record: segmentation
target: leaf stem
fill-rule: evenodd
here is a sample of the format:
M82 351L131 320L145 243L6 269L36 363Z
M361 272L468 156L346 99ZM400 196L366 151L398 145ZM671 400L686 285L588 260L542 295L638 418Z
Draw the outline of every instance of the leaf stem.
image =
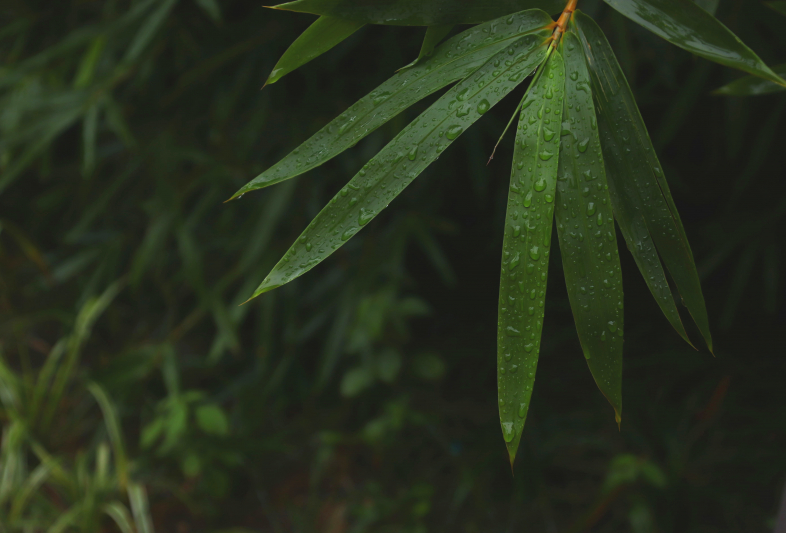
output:
M560 40L562 35L565 33L568 22L576 8L578 0L568 0L566 6L558 20L554 24L554 31L552 35L552 41L551 46L556 47Z

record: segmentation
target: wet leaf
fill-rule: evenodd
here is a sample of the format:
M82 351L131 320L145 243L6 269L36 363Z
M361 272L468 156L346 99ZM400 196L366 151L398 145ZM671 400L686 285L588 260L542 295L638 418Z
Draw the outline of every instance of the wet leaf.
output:
M785 16L786 16L786 1L779 0L777 1L765 2L765 6L766 5L777 12Z
M471 28L453 37L438 47L430 57L413 67L399 72L357 102L283 159L255 178L236 193L233 199L249 191L275 184L303 173L320 165L347 149L413 104L440 89L469 75L483 65L490 56L528 33L537 32L544 41L551 32L542 29L551 22L551 18L543 11L531 10L517 13L503 20L494 21Z
M563 267L570 303L583 352L596 384L615 410L616 420L620 423L623 343L623 294L620 261L603 157L590 85L590 79L581 45L576 35L570 31L563 38L566 78L565 100L555 212Z
M277 5L272 7L279 9L323 15L329 15L371 24L426 26L442 24L474 24L481 23L525 9L541 9L553 14L561 12L565 4L564 0L491 0L459 2L455 0L364 0L360 3L356 0L297 0L292 2Z
M768 94L786 91L786 87L755 76L745 76L726 85L714 91L714 94L734 96L748 96ZM773 67L773 71L781 77L786 76L786 63Z
M294 41L275 65L268 78L265 85L273 84L285 75L331 49L343 41L363 26L363 23L351 21L329 16L321 16Z
M716 18L692 2L684 0L604 0L612 7L630 19L670 42L692 53L718 63L782 84L786 83L777 75L749 48L734 34Z
M669 321L686 341L690 342L682 324L662 267L658 255L662 257L688 309L711 351L712 345L706 309L693 257L684 229L670 193L668 185L631 91L607 40L595 22L581 12L576 12L574 18L588 63L609 187L614 213L627 244L652 293Z
M383 209L463 132L509 92L519 85L542 60L546 51L543 33L535 33L520 38L489 58L481 68L451 89L409 125L375 157L371 159L316 217L256 290L252 298L286 283L307 272L335 251L370 221Z
M497 345L499 416L510 459L513 465L528 410L535 378L543 323L556 184L559 159L565 71L561 54L554 50L530 88L523 103L518 125L509 190L504 235L500 288Z

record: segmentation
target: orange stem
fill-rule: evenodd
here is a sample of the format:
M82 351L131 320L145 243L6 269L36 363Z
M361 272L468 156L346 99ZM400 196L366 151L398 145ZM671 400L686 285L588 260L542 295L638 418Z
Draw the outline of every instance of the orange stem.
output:
M553 23L554 31L552 35L552 46L556 47L562 34L566 31L567 24L576 8L578 0L569 0L561 15L557 21Z

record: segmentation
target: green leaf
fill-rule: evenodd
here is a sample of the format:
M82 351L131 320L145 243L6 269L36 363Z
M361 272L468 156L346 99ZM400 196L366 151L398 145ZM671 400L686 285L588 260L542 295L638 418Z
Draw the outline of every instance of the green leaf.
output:
M363 23L346 20L330 16L321 16L294 41L275 65L264 86L273 84L285 75L324 53L343 41L363 26Z
M697 5L712 15L715 15L719 4L719 0L694 0Z
M196 408L195 415L197 423L201 430L208 434L221 436L229 433L229 423L224 412L219 406L212 404L206 404Z
M473 74L455 86L410 124L376 156L370 160L315 218L256 290L252 298L295 279L308 271L330 255L369 222L397 196L466 129L525 79L528 74L541 62L546 52L543 33L536 33L522 37L501 51L491 56L485 64Z
M683 326L658 256L659 252L710 350L713 350L707 313L692 253L682 224L661 167L630 88L605 36L592 19L577 10L574 19L588 63L595 105L600 111L597 116L613 210L627 244L652 293L669 321L686 341L690 342Z
M541 30L539 33L544 40L550 33L544 27L553 21L544 11L530 10L512 15L512 24L506 23L511 17L503 21L494 21L471 28L453 37L438 47L431 57L415 66L397 73L348 109L283 159L255 178L236 193L233 197L286 180L319 166L350 147L416 102L452 83L462 79L478 69L490 56L524 35Z
M418 57L413 61L400 69L401 70L412 67L431 54L438 43L448 35L454 26L453 24L446 24L444 25L436 25L428 27Z
M768 94L778 92L786 91L786 86L779 85L755 76L747 76L734 81L714 91L714 94L734 96L747 96ZM773 67L773 71L781 77L786 76L786 63Z
M685 0L604 0L612 7L635 22L670 42L692 53L718 63L747 72L780 84L786 83L777 75L750 49L735 35L718 20L693 2Z
M559 156L565 74L563 60L559 52L552 50L550 58L531 86L522 104L515 145L505 221L500 287L497 343L499 415L511 465L514 461L528 410L538 358L543 319Z
M525 9L542 9L552 14L561 12L565 4L564 0L497 0L469 1L443 0L364 0L360 2L356 0L297 0L272 7L279 9L323 15L329 15L371 24L418 26L427 26L447 24L478 24Z
M623 294L620 261L603 157L590 85L590 79L581 45L575 34L569 31L563 38L566 77L565 102L562 130L559 173L557 185L556 219L564 274L576 327L586 360L598 387L614 408L617 422L621 419L621 395L623 340Z
M769 2L766 2L765 5L779 13L786 16L786 1L773 1Z

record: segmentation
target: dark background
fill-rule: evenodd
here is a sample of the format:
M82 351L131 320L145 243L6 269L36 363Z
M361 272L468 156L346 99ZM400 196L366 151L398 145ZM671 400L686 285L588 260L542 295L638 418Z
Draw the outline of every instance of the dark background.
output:
M94 479L98 450L112 435L86 384L94 381L106 391L118 416L131 477L146 489L157 532L247 531L278 532L765 532L773 528L786 475L786 420L784 374L786 202L786 93L747 98L714 97L710 92L741 74L689 55L624 19L599 1L578 2L605 30L629 79L672 189L701 274L717 355L685 345L662 316L628 253L622 252L626 313L623 423L619 432L611 408L595 387L578 344L557 253L551 263L541 364L517 463L511 476L496 410L496 319L501 240L512 136L504 140L491 166L485 163L524 87L466 133L377 219L321 265L296 281L238 308L329 197L431 100L421 102L334 160L300 177L224 205L224 200L417 55L424 29L368 26L322 57L260 91L274 63L314 16L268 10L245 0L179 2L3 1L0 34L0 347L3 361L22 389L36 383L59 340L78 338L73 372L63 371L67 383L48 423L18 416L3 395L4 468L8 469L11 425L26 426L29 438L21 454L31 471L42 460L30 447L37 441L77 480ZM786 19L753 0L721 0L717 15L770 65L786 61ZM81 480L69 491L49 479L33 489L25 516L47 526L89 496ZM81 318L106 289L119 291L89 329ZM114 531L111 520L99 513L74 530ZM17 532L9 500L0 495L0 520ZM120 481L99 496L127 502Z

